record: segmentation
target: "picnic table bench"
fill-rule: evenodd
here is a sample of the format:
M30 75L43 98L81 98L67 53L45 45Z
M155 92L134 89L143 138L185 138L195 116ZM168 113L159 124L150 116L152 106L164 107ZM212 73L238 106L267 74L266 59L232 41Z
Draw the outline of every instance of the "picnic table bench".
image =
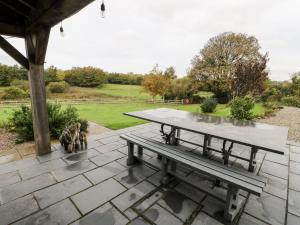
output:
M144 160L142 156L143 154L143 149L151 151L160 155L162 159L161 169L162 173L161 182L165 185L169 180L171 175L180 179L181 178L176 176L176 167L172 167L169 169L170 162L174 162L183 164L203 174L206 174L213 177L218 181L224 182L228 184L228 188L224 211L224 216L225 220L232 222L240 212L242 204L242 201L239 197L239 190L244 190L255 195L260 196L265 185L266 180L258 176L238 168L230 167L221 164L201 157L192 152L184 151L178 146L167 145L163 143L147 138L133 134L125 134L120 136L123 139L127 141L128 147L128 155L127 164L132 165L139 160ZM138 146L138 154L134 156L134 145Z

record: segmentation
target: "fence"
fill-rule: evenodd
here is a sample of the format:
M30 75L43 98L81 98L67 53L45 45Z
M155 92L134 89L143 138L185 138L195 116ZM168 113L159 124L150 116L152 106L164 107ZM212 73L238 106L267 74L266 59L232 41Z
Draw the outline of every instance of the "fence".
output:
M114 100L94 99L48 99L47 101L52 103L56 103L72 105L89 104L111 104L132 103L139 103L158 104L184 104L184 100L130 100L126 99ZM22 105L30 105L30 100L17 100L15 101L9 100L7 101L0 101L0 107L14 107Z

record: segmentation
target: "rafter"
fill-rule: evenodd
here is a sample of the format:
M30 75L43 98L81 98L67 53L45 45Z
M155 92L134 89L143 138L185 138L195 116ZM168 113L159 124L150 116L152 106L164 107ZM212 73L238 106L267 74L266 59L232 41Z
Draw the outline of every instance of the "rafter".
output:
M18 1L29 8L33 10L36 8L27 2L23 0L18 0Z
M0 35L0 47L8 54L20 64L25 68L28 70L29 70L29 63L26 57L24 56L14 47L4 38Z
M5 35L19 37L24 37L25 32L23 31L26 30L22 27L18 25L16 25L0 22L0 34Z
M10 0L0 0L0 4L1 4L13 11L22 16L26 18L29 18L28 11L28 10L25 9L22 5L18 4L15 4L17 3ZM25 12L27 11L27 13Z

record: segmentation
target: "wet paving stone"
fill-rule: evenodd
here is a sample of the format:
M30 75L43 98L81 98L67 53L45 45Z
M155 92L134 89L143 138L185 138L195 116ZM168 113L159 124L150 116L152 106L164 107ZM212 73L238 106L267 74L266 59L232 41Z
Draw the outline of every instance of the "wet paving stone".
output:
M192 223L191 225L203 225L201 224L206 225L222 225L222 223L221 223L208 215L203 212L200 212L196 217Z
M238 225L267 225L267 223L265 223L245 213L243 213L240 218Z
M62 158L69 164L73 164L72 163L85 160L93 157L99 155L99 152L94 149L90 149L88 150L80 151L76 153L72 153Z
M15 225L43 225L47 224L52 225L63 225L68 224L80 218L80 214L79 213L76 209L74 205L70 202L71 201L67 199L63 201L49 207L20 221L14 224Z
M106 165L90 171L85 173L84 175L94 184L97 184L120 173L126 170L128 168L126 168L120 164L115 162L113 162Z
M150 225L150 223L149 223L141 217L137 218L128 224L129 225Z
M118 136L120 135L114 135L112 136L99 139L100 142L104 144L116 143L116 142L121 140L122 139Z
M166 210L158 205L154 205L144 213L144 216L148 218L151 221L158 225L179 225L183 224L181 221Z
M11 202L4 205L0 206L0 222L2 225L9 224L35 212L39 210L38 204L37 203L34 199L32 195L28 195L28 196L23 197Z
M39 161L35 158L31 157L22 160L16 161L9 163L0 165L0 174L3 174L15 171L37 164L39 164Z
M130 220L132 220L138 217L138 214L131 208L128 209L123 212Z
M102 166L116 160L121 158L125 156L125 155L117 151L111 151L113 152L109 152L101 154L98 156L91 158L90 160L96 164L98 166Z
M131 167L127 169L123 172L114 177L118 181L128 188L132 187L138 183L142 181L148 177L154 174L156 171L152 169L147 166L141 164L137 166Z
M207 196L201 204L203 205L202 211L206 212L207 214L213 217L215 217L219 212L224 210L224 208L225 204L217 199L210 196Z
M290 189L289 191L288 200L288 212L300 217L300 192L295 191Z
M300 175L295 174L291 173L290 172L289 181L289 188L294 190L300 192Z
M192 214L197 207L198 205L194 202L182 194L173 190L168 190L168 191L164 193L163 197L159 200L158 204L163 207L183 221L186 221Z
M69 153L67 153L62 150L54 150L56 151L52 151L51 153L40 156L37 156L37 158L41 163L56 159L60 158Z
M46 173L47 173L53 170L67 165L63 160L59 159L55 159L47 162L31 166L24 169L19 170L19 172L21 176L23 179L27 179L39 175Z
M124 145L118 142L113 142L115 143L106 144L93 148L95 149L99 152L101 153L105 153L110 152L119 148L123 147Z
M287 218L287 225L296 225L300 224L300 217L298 217L292 214L288 213Z
M291 152L290 155L290 159L291 161L300 162L300 154Z
M52 172L52 173L54 176L59 182L65 180L83 173L93 169L96 168L95 164L88 160L83 160L85 161L81 161L65 166L60 168L53 171Z
M157 172L151 176L147 178L147 182L148 181L156 186L160 186L161 184L160 182L162 177L161 172Z
M98 225L96 224L103 225L125 225L130 221L126 218L117 210L111 205L111 204L107 203L106 204L95 210L90 213L79 220L71 224L74 225Z
M156 192L149 197L147 198L142 202L134 207L139 213L141 213L148 209L151 206L157 202L163 195L164 194L160 191L158 191Z
M124 211L130 207L135 203L144 197L148 194L155 189L155 186L146 181L144 181L142 182L128 190L116 198L112 200L112 202L117 208L123 212Z
M267 178L266 186L264 188L264 192L271 194L284 199L288 199L287 198L288 183L287 180L276 177L265 173L260 173L260 176L263 177Z
M282 164L287 166L289 161L289 156L287 154L283 155L281 155L273 153L268 152L266 155L265 160L270 161L277 163Z
M290 161L290 173L294 173L295 174L300 175L300 163L296 162Z
M76 205L83 215L112 199L126 190L123 186L116 181L112 179L103 182L86 190L71 197L72 200Z
M19 182L21 179L17 172L9 172L11 173L1 174L0 177L0 188L11 184Z
M70 179L41 190L34 193L34 195L39 204L40 207L43 208L62 200L79 192L91 186L91 183L85 178L81 175L78 176Z
M35 191L51 185L55 183L57 183L56 182L53 177L49 174L45 174L26 180L7 186L0 190L0 203L3 204L5 203L13 200L26 195Z
M245 212L268 223L275 225L284 224L285 220L286 201L275 196L263 193L260 198L251 194L249 198L245 208Z
M300 146L296 146L292 145L290 147L290 152L297 154L300 154Z
M283 179L287 179L288 177L288 167L280 164L268 161L264 161L261 168L261 172L262 172L278 177Z

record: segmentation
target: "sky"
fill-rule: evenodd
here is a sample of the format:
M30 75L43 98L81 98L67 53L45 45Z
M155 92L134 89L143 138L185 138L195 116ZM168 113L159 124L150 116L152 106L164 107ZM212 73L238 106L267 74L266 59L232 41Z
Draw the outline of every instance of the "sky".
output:
M270 60L268 66L271 80L289 80L292 73L300 71L300 31L299 27L300 17L300 0L184 0L105 0L106 10L106 17L102 19L100 13L101 0L97 0L92 3L75 15L63 21L63 27L65 31L65 37L60 36L59 25L52 28L46 58L46 67L53 65L59 68L66 69L76 66L95 66L110 72L122 72L147 73L158 63L161 69L174 65L179 76L184 76L191 65L191 60L203 47L210 38L224 32L231 31L255 36L259 41L262 53L268 52ZM16 64L16 62L0 49L0 63L9 64ZM23 39L12 38L8 41L15 45L21 52L25 53Z

